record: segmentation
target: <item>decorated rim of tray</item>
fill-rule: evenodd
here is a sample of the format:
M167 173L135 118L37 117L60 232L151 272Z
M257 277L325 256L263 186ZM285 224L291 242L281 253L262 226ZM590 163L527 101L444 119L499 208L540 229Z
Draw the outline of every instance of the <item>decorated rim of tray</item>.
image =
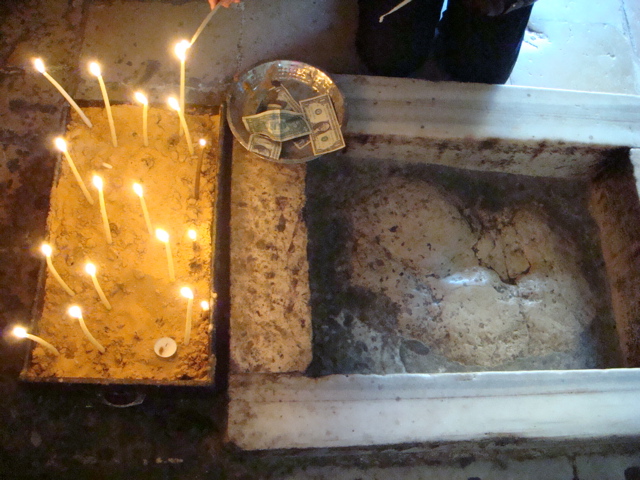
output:
M326 94L330 97L338 124L342 130L346 123L345 104L343 95L330 77L320 69L302 62L289 60L274 60L257 65L240 74L230 88L227 100L227 119L233 135L249 151L251 134L243 121L243 117L252 116L264 109L264 105L270 91L281 86L285 87L297 102ZM253 151L263 158L280 163L294 164L307 162L320 156L309 143L300 149L292 140L282 142L282 150L278 159Z

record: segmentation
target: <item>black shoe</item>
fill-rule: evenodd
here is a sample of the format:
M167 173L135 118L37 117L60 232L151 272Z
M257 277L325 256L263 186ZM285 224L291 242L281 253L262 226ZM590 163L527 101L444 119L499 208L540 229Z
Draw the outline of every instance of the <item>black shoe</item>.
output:
M444 0L415 0L387 17L380 24L379 17L395 7L402 0L358 0L359 20L356 41L357 52L372 74L404 77L416 70L426 61Z
M450 0L439 26L434 48L434 55L439 66L455 80L465 82L472 82L494 84L502 84L507 81L517 60L521 45L533 5L515 10L507 14L492 17L472 13L460 0Z

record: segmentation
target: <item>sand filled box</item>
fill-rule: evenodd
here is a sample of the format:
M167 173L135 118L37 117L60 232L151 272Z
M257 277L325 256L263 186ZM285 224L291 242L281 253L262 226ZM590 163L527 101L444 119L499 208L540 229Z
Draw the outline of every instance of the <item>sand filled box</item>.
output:
M194 155L190 156L184 135L179 136L179 117L174 111L149 108L149 147L144 147L142 131L142 107L117 106L112 109L119 146L114 148L104 108L86 108L85 112L93 124L91 130L74 115L65 136L69 152L93 200L90 205L64 157L52 190L48 227L52 264L75 295L69 295L48 269L44 283L41 315L35 320L33 329L61 352L57 357L36 344L33 350L30 364L22 374L28 379L109 379L127 381L210 383L215 362L212 350L212 313L202 302L215 306L212 265L215 243L215 206L218 193L218 149L219 115L187 115L187 122L196 147ZM92 182L94 174L102 177L105 208L113 241L109 245L99 203L99 192ZM80 305L87 329L104 348L104 354L87 339L78 321L68 314L72 305ZM161 337L173 338L178 349L170 358L161 358L154 350L154 346ZM180 294L184 286L193 291L192 324L189 344L185 345L188 299ZM167 231L176 280L171 280L166 244L155 238L156 227ZM108 309L85 270L88 261L96 266L96 278L112 308ZM132 188L136 182L142 185L153 234L146 225L140 198ZM199 138L207 140L202 161L199 199L195 199L194 186L197 165L203 153ZM168 346L162 344L158 353L166 355Z

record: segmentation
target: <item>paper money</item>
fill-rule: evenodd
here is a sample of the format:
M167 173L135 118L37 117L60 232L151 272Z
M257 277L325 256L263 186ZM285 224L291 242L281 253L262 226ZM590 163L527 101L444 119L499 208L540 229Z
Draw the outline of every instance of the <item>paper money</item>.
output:
M258 134L266 136L273 140L282 142L303 136L311 133L310 125L302 114L284 110L267 110L267 111L254 115L242 117L243 122L250 134Z
M307 136L306 137L302 137L294 140L292 142L297 149L300 150L307 146L310 142L310 138L311 137Z
M298 102L294 98L284 85L279 85L281 86L274 87L269 90L267 97L270 103L279 104L281 109L295 112L299 113L303 113L301 108Z
M282 147L282 144L264 136L256 134L250 135L248 150L264 157L275 160L279 160Z
M340 125L338 122L331 98L327 93L319 96L300 101L300 105L311 127L312 131L310 137L314 155L320 155L338 150L344 147L345 143L341 131Z

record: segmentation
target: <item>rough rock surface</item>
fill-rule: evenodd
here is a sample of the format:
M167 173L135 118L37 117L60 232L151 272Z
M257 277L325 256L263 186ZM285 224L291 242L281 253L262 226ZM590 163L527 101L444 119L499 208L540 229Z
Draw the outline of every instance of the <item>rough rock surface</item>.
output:
M617 362L615 339L597 337L613 325L605 286L598 248L591 243L596 235L579 231L594 227L586 211L586 198L573 199L570 207L549 198L541 184L549 180L519 180L523 177L495 178L495 174L452 173L451 169L426 167L422 173L370 162L358 165L336 162L314 170L318 180L308 179L315 196L323 187L322 177L329 174L337 179L326 198L315 199L309 209L312 250L318 245L331 233L331 221L341 233L332 252L312 253L313 263L333 262L335 269L311 265L315 310L317 355L310 373L358 371L373 373L449 371L476 369L589 368ZM353 307L365 296L370 307ZM580 190L567 182L567 196ZM344 316L353 317L349 323L352 331L344 327ZM559 186L551 186L551 196L560 194ZM584 226L561 225L564 219ZM378 337L383 337L386 348L380 348ZM319 306L320 299L334 307ZM313 214L311 208L319 208L321 213ZM359 361L348 358L360 355Z
M268 162L248 152L236 142L234 149L234 158L232 178L231 245L231 365L234 372L283 372L304 371L311 360L311 319L309 303L309 293L306 226L302 218L302 210L305 204L304 184L306 167L284 165Z

